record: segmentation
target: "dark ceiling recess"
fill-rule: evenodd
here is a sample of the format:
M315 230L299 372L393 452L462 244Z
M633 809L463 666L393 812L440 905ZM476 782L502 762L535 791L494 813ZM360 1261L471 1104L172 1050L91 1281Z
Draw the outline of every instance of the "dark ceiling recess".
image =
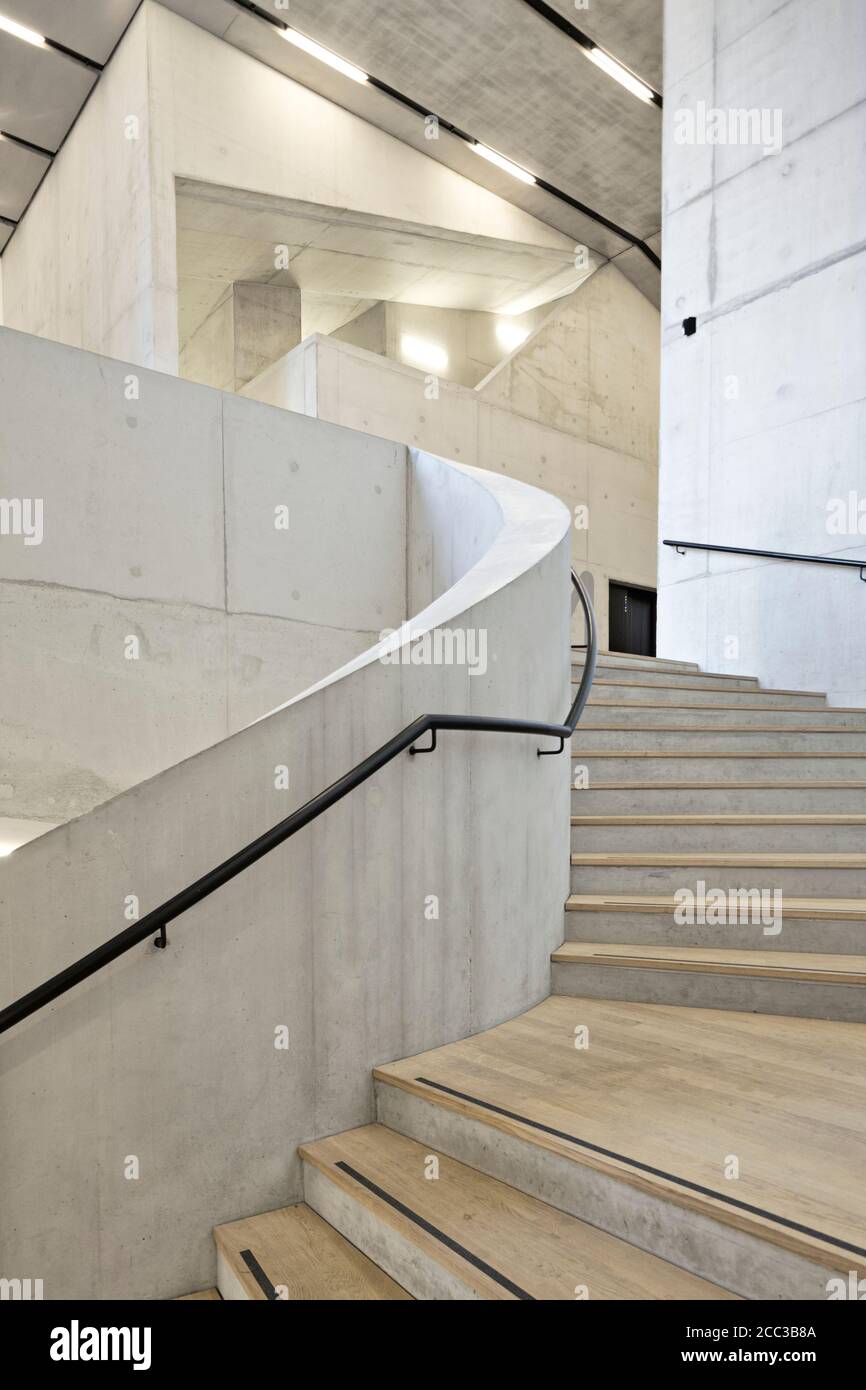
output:
M525 4L569 37L582 48L588 51L597 48L605 49L599 44L544 0L522 0ZM632 74L651 91L653 104L662 107L662 97L639 73ZM609 54L618 61L615 54ZM625 64L619 64L629 70Z

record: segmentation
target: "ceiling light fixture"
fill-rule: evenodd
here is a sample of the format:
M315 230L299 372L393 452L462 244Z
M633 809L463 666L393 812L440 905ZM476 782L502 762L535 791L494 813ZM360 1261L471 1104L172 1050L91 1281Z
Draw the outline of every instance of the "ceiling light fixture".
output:
M298 31L290 28L279 31L282 37L311 56L330 66L347 77L359 83L366 83L370 80L365 72Z
M631 72L601 48L596 46L585 50L587 57L606 73L634 95L648 103L654 103L655 99L653 92Z
M470 148L477 154L526 184L533 185L537 182L535 176L506 158L495 151L478 142L470 143Z
M30 29L0 14L0 29L19 39L39 47L47 47L45 37Z

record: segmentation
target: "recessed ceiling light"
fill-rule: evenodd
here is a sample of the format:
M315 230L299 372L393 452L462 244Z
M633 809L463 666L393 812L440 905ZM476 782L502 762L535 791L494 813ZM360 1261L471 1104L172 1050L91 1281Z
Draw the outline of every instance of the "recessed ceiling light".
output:
M441 346L410 335L401 335L401 354L409 363L418 367L434 371L441 372L447 369L449 362L448 354Z
M0 29L18 38L35 46L46 47L46 41L44 37L36 32L0 14Z
M368 76L364 71L340 57L300 32L291 28L281 30L282 37L295 46L317 59L327 64L344 75L359 83L368 83Z
M474 142L469 146L474 152L524 183L532 185L537 182L535 176L506 158L495 151L478 142Z
M633 94L645 102L651 103L655 100L652 90L648 87L626 68L619 63L601 48L594 47L585 51L589 59Z

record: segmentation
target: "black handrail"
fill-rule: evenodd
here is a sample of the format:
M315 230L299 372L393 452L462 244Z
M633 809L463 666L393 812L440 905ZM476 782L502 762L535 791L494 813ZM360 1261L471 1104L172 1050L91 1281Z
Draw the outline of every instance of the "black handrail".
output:
M566 740L572 735L589 696L597 657L597 627L592 603L578 576L571 570L572 581L582 604L587 626L587 656L577 694L563 724L462 715L422 715L325 790L234 855L134 923L0 1012L0 1034L92 975L157 931L156 945L163 947L167 944L165 930L168 924L291 837L408 748L412 755L433 752L439 730L516 733L555 737L561 741L558 750L538 750L538 756L562 753ZM415 742L430 731L433 741L426 748L414 748Z
M866 561L860 561L855 559L810 555L744 547L725 546L713 544L666 539L662 543L666 546L675 547L679 553L684 554L688 549L725 553L841 567L851 567L860 569L860 578L866 582Z

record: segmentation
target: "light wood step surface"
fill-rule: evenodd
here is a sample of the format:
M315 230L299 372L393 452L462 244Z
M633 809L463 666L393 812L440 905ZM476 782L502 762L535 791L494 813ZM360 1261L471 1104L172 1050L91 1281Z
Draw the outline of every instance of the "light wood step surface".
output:
M662 913L673 916L677 903L674 895L603 895L571 894L566 901L566 911ZM796 898L785 896L783 910L786 918L808 918L832 920L866 921L866 900L855 898Z
M594 790L644 790L648 791L671 790L725 790L735 794L738 788L747 789L792 790L807 791L811 789L854 789L858 790L866 788L866 780L862 779L800 780L774 780L714 781L702 780L696 781L668 780L650 781L593 781L589 787L581 790L581 794L590 793ZM721 757L731 756L722 753Z
M751 683L735 687L731 686L730 681L749 681L747 677L736 677L697 672L693 673L683 673L683 680L702 679L700 686L692 686L678 682L666 682L654 681L648 686L638 681L628 679L627 673L623 678L617 677L612 670L607 669L604 674L595 676L592 685L592 689L610 686L627 687L641 686L652 689L669 689L683 691L698 689L702 691L731 692L732 688L746 690L750 695L781 696L799 696L807 698L825 698L825 692L779 688L763 688ZM581 677L572 677L572 685L578 685ZM619 668L625 672L627 668Z
M698 814L621 815L571 817L571 825L624 827L637 826L713 826L740 825L761 827L782 825L799 826L861 826L866 830L866 814L852 813L753 814L743 813Z
M851 1023L559 996L485 1033L375 1070L378 1083L397 1087L496 1130L612 1176L633 1187L698 1212L830 1268L866 1272L866 1185L863 1180L863 1156L866 1151L866 1027ZM739 1180L725 1180L725 1164L730 1154L740 1156ZM575 1047L576 1032L587 1028L590 1046Z
M215 1288L210 1289L181 1296L174 1301L222 1301L219 1291Z
M670 853L648 852L572 852L571 866L622 867L747 868L794 868L840 870L866 870L866 854L850 852L833 853L783 852L738 852L686 851Z
M305 1204L297 1204L217 1227L214 1234L218 1249L249 1300L274 1300L274 1293L267 1289L279 1290L283 1301L404 1300L411 1296Z
M809 760L832 759L858 761L866 759L866 752L854 751L842 752L838 750L798 751L785 750L775 751L742 749L722 750L715 749L705 750L674 749L658 750L639 749L629 750L596 748L582 751L579 747L572 750L572 759L584 761L603 759L698 759L731 760L739 758L750 760ZM580 725L574 737L579 739Z
M585 1287L591 1300L684 1299L732 1299L736 1296L483 1173L380 1125L372 1125L302 1146L300 1153L305 1162L314 1165L347 1195L418 1250L422 1257L437 1263L483 1300L574 1300L578 1287ZM431 1157L438 1162L438 1177L428 1178Z
M834 955L794 952L661 946L624 945L567 941L553 953L551 959L558 964L618 966L629 968L699 972L703 974L734 975L866 986L866 956Z

